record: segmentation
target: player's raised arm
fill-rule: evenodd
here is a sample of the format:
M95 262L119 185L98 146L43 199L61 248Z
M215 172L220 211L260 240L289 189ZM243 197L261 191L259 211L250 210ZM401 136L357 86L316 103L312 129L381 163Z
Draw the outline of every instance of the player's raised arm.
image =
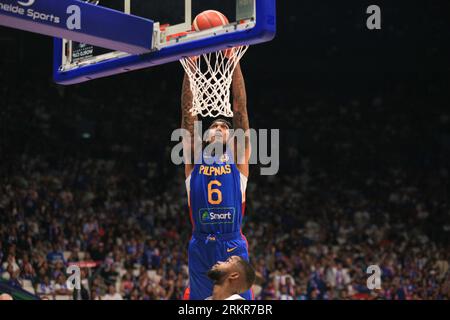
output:
M242 139L237 139L237 145L235 149L235 158L238 168L242 174L248 177L249 173L249 160L251 152L249 124L247 109L247 98L245 84L240 64L237 65L233 75L232 83L233 105L233 126L235 130L242 129L245 133L245 146L240 145Z
M181 108L182 116L182 120L181 127L189 132L190 136L190 139L183 139L183 154L185 162L185 172L186 178L190 175L194 167L193 159L195 139L194 134L194 126L197 116L193 116L190 111L192 107L193 96L190 87L189 78L185 73L182 87Z

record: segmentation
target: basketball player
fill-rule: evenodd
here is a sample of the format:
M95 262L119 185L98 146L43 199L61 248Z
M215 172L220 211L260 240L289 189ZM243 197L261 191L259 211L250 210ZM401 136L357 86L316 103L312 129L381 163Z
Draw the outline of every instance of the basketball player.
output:
M188 254L190 292L189 299L194 300L203 300L212 295L213 283L206 274L217 261L225 261L231 256L237 255L247 261L249 260L247 240L241 231L241 227L245 208L245 192L249 173L250 141L245 84L239 63L234 72L232 80L233 110L233 129L241 129L246 133L245 140L239 139L229 144L231 123L224 119L216 119L210 127L208 144L221 144L225 146L231 144L232 148L227 148L222 154L215 154L208 162L213 164L207 164L203 152L194 156L202 164L192 164L185 162L186 185L188 196L188 202L193 232L189 245ZM188 111L192 108L193 97L190 88L189 77L185 73L182 92L182 127L194 138L194 122L198 119ZM186 140L183 148L189 148L194 155L194 139ZM252 300L252 292L249 290L241 295L247 300Z
M207 274L214 284L212 296L205 300L246 300L238 294L240 294L250 289L255 280L255 271L247 261L238 256L232 256L224 262L218 262L209 270Z
M8 294L4 293L5 294L0 294L0 301L13 300L12 296Z

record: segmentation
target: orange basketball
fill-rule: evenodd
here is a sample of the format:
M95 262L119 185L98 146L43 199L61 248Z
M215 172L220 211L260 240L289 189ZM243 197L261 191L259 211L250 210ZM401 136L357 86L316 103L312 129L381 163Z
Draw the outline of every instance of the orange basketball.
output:
M206 10L196 16L193 22L192 29L194 31L200 31L220 26L229 24L229 20L225 15L218 11L214 10ZM226 57L229 58L233 55L233 49L226 49L224 52Z
M219 12L220 11L212 10L206 10L196 16L193 22L193 30L195 31L199 31L208 29L224 25L229 24L229 21L226 16Z

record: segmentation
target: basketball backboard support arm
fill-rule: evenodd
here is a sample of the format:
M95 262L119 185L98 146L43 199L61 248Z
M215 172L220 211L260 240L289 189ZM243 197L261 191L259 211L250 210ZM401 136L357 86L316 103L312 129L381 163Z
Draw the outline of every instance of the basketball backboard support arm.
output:
M74 63L65 60L65 55L70 48L67 41L55 38L54 45L54 79L57 83L67 85L88 81L94 79L150 67L176 61L189 56L193 56L243 45L252 45L269 41L274 38L276 31L276 15L275 0L236 0L238 5L246 8L245 16L238 15L238 21L228 25L197 32L191 32L191 19L187 18L183 23L162 29L158 21L154 21L152 51L148 53L135 55L122 52L111 52L101 56ZM191 17L187 13L191 8L191 0L185 0L186 17ZM176 35L179 31L180 35Z
M191 29L192 19L191 15L192 9L192 0L185 0L185 9L184 7L185 15L185 20L183 23L172 26L170 26L166 29L166 33L171 34L175 34L189 30L190 27Z
M77 0L28 0L24 1L12 0L2 0L0 4L0 25L56 37L60 37L113 50L126 52L132 54L141 54L151 51L154 24L151 20Z

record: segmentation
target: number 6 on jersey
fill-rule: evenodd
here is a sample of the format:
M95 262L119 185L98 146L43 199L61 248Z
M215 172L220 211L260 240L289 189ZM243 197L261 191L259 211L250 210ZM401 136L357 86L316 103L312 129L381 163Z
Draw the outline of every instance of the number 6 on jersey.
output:
M213 186L216 185L219 187L222 185L218 180L213 180L209 182L208 187L208 201L209 203L214 205L219 204L222 202L222 194L220 190L216 188L214 190ZM213 194L216 194L216 200L213 199Z

